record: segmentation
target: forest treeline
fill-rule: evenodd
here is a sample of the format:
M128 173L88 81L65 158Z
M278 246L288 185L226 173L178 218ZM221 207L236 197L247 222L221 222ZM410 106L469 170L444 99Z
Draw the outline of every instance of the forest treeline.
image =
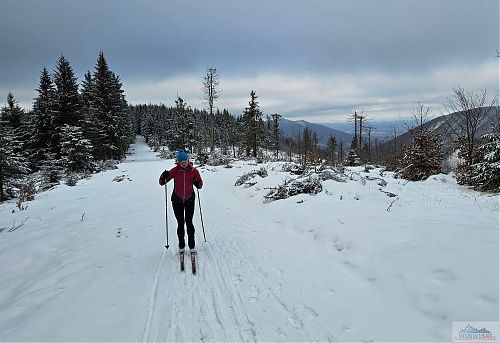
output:
M487 134L479 135L479 129L499 106L494 106L495 100L488 104L486 90L477 94L459 87L454 90L446 107L457 114L448 118L444 124L450 137L445 147L442 136L426 125L430 118L430 109L419 104L412 112L407 127L412 142L398 147L396 134L393 148L372 140L369 122L366 114L356 112L348 117L353 122L354 138L349 146L331 134L326 144L320 144L317 133L305 126L302 132L290 136L284 135L280 129L281 115L277 113L264 115L260 107L256 91L251 89L247 106L238 115L217 107L217 102L222 92L219 75L215 68L208 68L201 82L205 108L193 108L179 95L170 106L163 104L148 104L132 105L127 103L120 77L110 69L102 50L98 56L93 72L88 71L79 85L69 61L62 55L51 74L45 66L41 71L32 110L26 111L21 109L12 93L7 94L7 102L0 112L0 201L14 197L31 197L37 191L47 189L62 181L72 184L79 178L108 167L123 159L136 134L142 135L153 149L172 155L180 148L194 154L200 163L228 158L253 158L262 162L272 159L299 163L304 166L326 164L333 166L354 166L364 164L379 164L397 172L396 176L412 180L422 180L443 170L444 161L452 155L458 160L456 170L458 182L485 191L500 191L500 126L497 114Z
M133 141L135 131L120 79L109 67L102 50L99 55L93 72L87 71L80 85L68 60L62 55L57 61L54 71L50 74L46 67L42 68L32 110L26 111L22 110L13 94L8 92L6 105L0 110L0 201L20 195L30 197L38 190L48 189L62 180L72 183L82 175L101 170L105 166L107 161L122 159Z

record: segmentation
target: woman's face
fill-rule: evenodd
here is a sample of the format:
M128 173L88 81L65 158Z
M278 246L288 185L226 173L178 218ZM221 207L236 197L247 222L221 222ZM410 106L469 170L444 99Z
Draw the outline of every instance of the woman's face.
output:
M179 162L179 163L182 168L186 168L188 164L188 160L183 161Z

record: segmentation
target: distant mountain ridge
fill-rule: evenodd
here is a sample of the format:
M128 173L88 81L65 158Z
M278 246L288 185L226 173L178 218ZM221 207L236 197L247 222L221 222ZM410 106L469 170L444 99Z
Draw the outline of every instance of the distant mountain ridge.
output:
M308 127L311 131L316 132L320 146L326 147L328 139L332 134L336 139L338 143L343 142L344 147L348 147L351 143L354 135L349 133L343 132L324 125L308 122L303 120L295 121L290 120L282 118L279 125L283 136L296 137L302 134L305 127Z
M372 120L370 117L367 122L365 120L364 127L368 125L372 127L371 137L373 143L376 139L380 143L391 139L394 135L394 130L399 134L405 131L404 126L404 119L386 120ZM345 122L328 123L324 125L340 131L343 131L349 133L354 134L354 122L343 121ZM364 136L367 133L363 133Z
M448 123L454 123L460 119L461 112L455 112L450 114L437 117L423 124L424 128L428 129L431 133L439 135L441 137L443 146L447 150L452 147L454 143L449 133L450 128ZM497 106L492 108L488 107L481 108L484 111L489 111L488 117L484 121L478 128L476 136L479 137L491 131L492 123L500 120L500 107ZM382 148L385 149L392 150L394 146L402 147L401 146L410 144L412 140L410 134L407 130L406 132L382 144ZM456 127L458 125L452 125Z
M301 120L295 121L283 118L280 120L280 128L283 136L287 136L296 137L302 134L305 127L307 127L318 135L319 142L321 146L325 147L331 134L336 138L338 142L342 141L345 148L349 147L353 139L354 134L332 128L331 126L337 126L343 128L347 128L354 125L345 123L324 125ZM411 143L411 137L408 131L403 127L402 120L396 121L380 122L378 126L382 127L378 135L372 133L372 139L378 138L384 141L381 145L382 150L393 151L394 145L400 147ZM445 148L451 147L453 143L448 133L450 129L446 121L453 122L460 116L460 112L455 112L450 114L437 117L424 124L424 128L428 129L433 133L442 136L442 142ZM477 136L480 137L491 130L491 123L500 119L500 106L490 110L488 117L478 129ZM400 132L405 131L396 137L388 140L384 139L395 129ZM488 110L489 106L482 109Z

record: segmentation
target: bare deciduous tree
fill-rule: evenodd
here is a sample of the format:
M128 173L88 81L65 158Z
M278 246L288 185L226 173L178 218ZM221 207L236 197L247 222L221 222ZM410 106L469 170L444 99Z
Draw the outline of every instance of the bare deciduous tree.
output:
M203 99L206 103L208 108L211 119L211 136L210 141L211 151L213 151L215 146L215 121L213 115L214 104L219 97L222 91L220 88L219 74L217 73L216 68L207 68L207 72L203 79L203 85L202 89L203 95Z
M363 128L363 122L367 117L365 114L364 116L362 111L359 115L358 113L359 129L359 139L358 148L360 153L361 153L363 148L362 133L364 129Z
M361 138L362 124L362 120L366 118L366 116L363 116L364 111L359 112L354 110L354 114L351 114L348 118L349 122L353 120L355 124L354 133L354 137L353 144L355 141L355 146L350 147L356 150L361 149ZM359 126L359 131L358 129Z
M283 116L277 113L276 114L272 114L272 128L273 142L273 146L275 153L275 158L278 159L280 147L280 138L281 134L279 124L282 117Z
M423 125L432 119L431 111L430 107L424 107L424 104L418 103L416 107L412 111L408 121L407 119L404 123L405 128L411 133L412 131L417 129L419 130L423 130Z
M477 93L459 87L453 89L453 95L444 106L445 109L449 114L457 112L452 116L447 116L446 121L447 127L453 140L462 142L462 149L461 154L464 159L467 166L471 166L474 162L474 158L477 154L477 142L480 137L478 137L478 130L485 122L494 108L496 98L489 103L487 99L487 90L484 89Z
M368 135L367 145L368 149L367 153L368 155L367 157L369 162L373 161L372 160L372 140L371 135L375 128L374 126L370 125L366 125L365 128Z

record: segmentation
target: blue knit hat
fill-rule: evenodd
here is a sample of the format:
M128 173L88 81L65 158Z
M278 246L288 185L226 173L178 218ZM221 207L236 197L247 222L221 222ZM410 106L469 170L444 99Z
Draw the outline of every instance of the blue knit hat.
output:
M189 155L181 149L178 153L177 156L176 160L179 162L185 161L189 159Z

